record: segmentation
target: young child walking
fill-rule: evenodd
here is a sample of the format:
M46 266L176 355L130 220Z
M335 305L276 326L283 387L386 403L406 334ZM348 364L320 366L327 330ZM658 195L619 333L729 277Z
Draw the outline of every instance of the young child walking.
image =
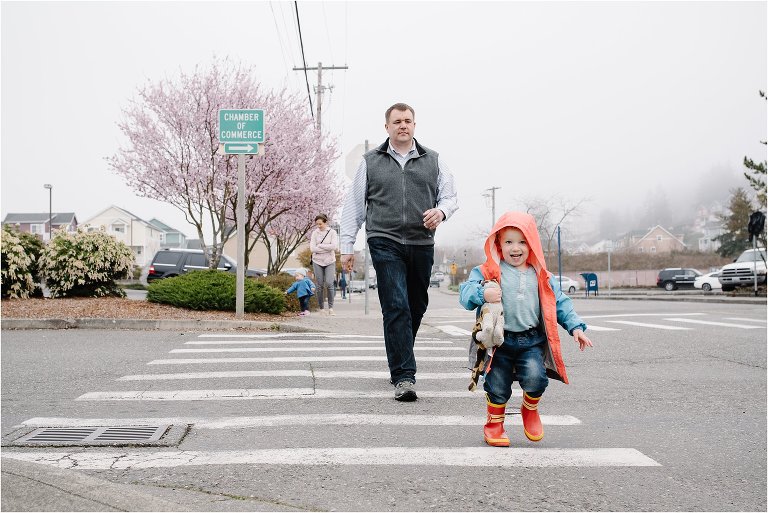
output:
M306 271L300 270L295 272L294 276L296 281L285 291L286 295L294 292L295 291L299 300L301 311L298 315L301 316L306 316L310 315L309 306L310 297L315 294L315 284L306 275Z
M543 439L543 429L537 407L551 377L568 384L565 367L562 357L557 323L567 330L582 351L593 344L585 334L586 325L574 310L572 300L561 291L555 278L548 272L535 220L531 215L521 212L507 212L497 221L485 243L486 263L472 269L467 282L460 284L460 304L468 310L480 309L484 303L501 303L503 307L503 344L494 346L488 342L488 353L484 366L484 386L487 404L487 421L484 427L484 441L491 446L510 446L510 441L504 430L505 411L513 382L517 381L524 392L521 411L525 436L533 442ZM487 281L496 281L501 287L483 287Z

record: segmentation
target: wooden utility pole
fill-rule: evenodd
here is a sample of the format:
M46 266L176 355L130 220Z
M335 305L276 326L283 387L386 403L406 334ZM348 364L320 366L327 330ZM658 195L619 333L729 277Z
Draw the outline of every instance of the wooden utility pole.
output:
M322 130L321 129L322 95L325 89L332 90L333 86L322 86L322 71L324 70L348 69L348 66L337 66L323 67L320 61L316 67L294 67L293 70L300 71L318 70L318 84L315 88L316 98L316 122L318 131Z

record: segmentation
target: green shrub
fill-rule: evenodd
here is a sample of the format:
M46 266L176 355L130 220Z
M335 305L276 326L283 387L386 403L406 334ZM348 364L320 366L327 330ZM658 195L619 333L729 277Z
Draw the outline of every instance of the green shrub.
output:
M2 229L1 254L1 268L2 298L26 298L36 295L41 295L39 287L35 284L37 276L37 262L42 244L35 236L29 235L39 243L39 245L34 243L25 235L6 225Z
M155 281L148 286L147 301L196 310L213 310L236 311L236 276L231 273L215 270L201 270L178 276ZM283 291L251 278L245 280L244 301L244 312L279 314L286 309Z
M256 278L257 282L266 284L283 292L289 288L295 281L294 277L286 273L280 273L276 275L269 275ZM285 302L286 306L285 310L292 312L300 312L300 304L295 293L285 296ZM318 306L317 296L315 295L310 298L310 310L317 310Z
M129 247L112 236L102 232L84 232L80 230L76 232L59 231L55 234L52 241L46 246L40 260L40 272L51 292L51 297L82 296L90 297L109 296L125 297L125 293L114 281L126 277L131 271L134 261L134 255Z

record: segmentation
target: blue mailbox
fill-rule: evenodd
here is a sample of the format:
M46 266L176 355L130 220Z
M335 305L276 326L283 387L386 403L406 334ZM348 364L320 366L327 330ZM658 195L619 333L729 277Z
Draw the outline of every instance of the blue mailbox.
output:
M598 294L598 281L596 273L580 273L583 278L584 278L585 282L585 287L586 297L590 296L589 295L590 291L593 291L596 297Z

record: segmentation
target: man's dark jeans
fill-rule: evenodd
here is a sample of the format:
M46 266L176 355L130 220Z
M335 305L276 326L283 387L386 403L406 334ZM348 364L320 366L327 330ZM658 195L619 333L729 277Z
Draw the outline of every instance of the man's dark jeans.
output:
M395 386L400 381L407 380L415 382L416 364L414 353L414 341L423 316L427 308L429 281L434 259L434 245L403 245L387 238L375 237L367 240L373 265L376 272L378 293L382 311L385 344L392 382Z

